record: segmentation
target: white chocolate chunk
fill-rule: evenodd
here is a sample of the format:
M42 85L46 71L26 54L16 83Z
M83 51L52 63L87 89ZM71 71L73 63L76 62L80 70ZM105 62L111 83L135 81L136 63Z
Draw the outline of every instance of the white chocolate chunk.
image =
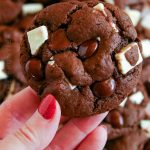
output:
M0 61L0 80L7 79L8 77L8 76L4 71L5 66L5 62L4 61Z
M150 120L141 120L140 123L141 128L146 131L147 131L147 136L150 137Z
M121 107L125 107L126 101L127 103L128 98L126 97L119 106Z
M150 14L150 10L149 6L147 7L146 5L142 11L141 16L142 14L142 18L143 18L148 15Z
M48 64L52 66L56 63L55 62L53 55L50 59L50 61L48 61Z
M24 4L22 7L22 12L24 16L30 14L34 14L42 10L43 9L43 5L40 3L30 3L28 4Z
M67 78L66 81L69 85L70 89L73 90L77 87L76 86L71 84Z
M142 57L137 43L134 42L130 44L123 48L122 48L121 52L116 54L115 57L118 63L118 67L122 74L126 74L127 73L131 70L136 66L140 64L143 60L143 58ZM136 64L133 66L129 63L125 56L126 52L128 52L133 46L137 46L138 48L138 52L139 58Z
M146 115L147 114L150 118L150 101L145 108Z
M137 87L136 87L134 88L133 89L134 94L137 90Z
M99 37L97 37L97 40L100 41L102 39Z
M143 39L145 40L141 40L142 47L143 49L143 53L142 51L144 58L146 58L150 57L150 40L148 39Z
M54 57L52 56L50 59L50 61L54 61Z
M142 27L144 27L146 29L150 30L150 14L146 15L142 20L141 23Z
M28 32L27 33L28 41L30 46L31 52L32 55L36 55L39 49L42 45L48 38L48 32L47 27L43 25L44 26L41 26L32 30Z
M127 7L125 10L125 11L129 16L130 17L132 22L134 26L138 26L137 25L141 18L141 12L137 10L131 9Z
M114 0L106 0L104 1L111 4L115 4Z
M115 23L112 22L110 23L112 27L115 32L119 32L119 30L117 28Z
M48 61L48 64L52 66L53 65L55 64L55 61Z
M144 99L144 96L142 92L140 91L139 91L135 93L130 96L129 95L129 100L134 104L139 104L137 105L141 104Z
M102 3L98 3L97 5L93 7L95 11L96 10L101 12L106 16L108 15L106 14L104 5Z

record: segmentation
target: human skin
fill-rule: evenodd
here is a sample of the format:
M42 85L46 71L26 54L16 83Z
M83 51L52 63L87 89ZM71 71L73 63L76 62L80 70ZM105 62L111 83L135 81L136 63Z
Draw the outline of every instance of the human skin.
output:
M0 145L1 149L10 150L43 150L70 150L74 149L79 150L93 150L91 149L98 150L102 150L106 142L107 136L107 131L104 125L99 125L105 117L107 113L85 118L79 118L71 119L57 132L61 120L61 122L66 119L61 119L61 113L60 107L58 103L52 95L48 95L43 99L41 105L39 99L35 92L29 87L28 87L13 97L9 97L0 107L0 140L1 138Z

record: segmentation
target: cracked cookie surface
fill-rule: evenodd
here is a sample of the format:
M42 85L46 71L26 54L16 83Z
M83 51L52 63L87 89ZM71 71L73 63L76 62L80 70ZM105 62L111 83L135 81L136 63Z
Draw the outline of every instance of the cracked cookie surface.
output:
M63 116L64 115L74 117L80 117L92 115L108 111L118 106L121 102L132 90L136 85L139 79L141 72L141 66L142 59L140 51L141 47L138 40L136 31L131 21L127 15L116 7L110 4L100 3L96 0L94 1L83 2L73 1L60 3L49 6L39 13L34 19L32 24L25 34L21 46L21 63L26 77L30 86L34 88L38 93L42 97L49 93L53 94L56 98L61 106ZM132 57L126 57L129 53ZM134 59L136 54L138 59Z

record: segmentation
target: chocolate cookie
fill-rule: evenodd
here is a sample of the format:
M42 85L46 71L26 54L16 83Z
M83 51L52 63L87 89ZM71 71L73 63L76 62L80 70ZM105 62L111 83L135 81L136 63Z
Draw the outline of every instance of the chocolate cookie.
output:
M120 1L116 0L112 1L113 0L104 0L107 2L112 3L118 6L124 10L130 17L132 21L134 26L136 27L138 34L139 38L140 37L143 48L143 55L145 59L149 57L150 57L150 49L149 51L150 43L150 28L149 24L150 18L150 5L148 1L146 0L124 0Z
M21 11L22 6L23 2L23 0L0 0L0 24L10 23L12 21L18 16Z
M19 59L20 55L20 50L19 52L20 47L20 43L22 38L22 34L18 31L17 31L13 28L4 26L0 26L0 102L1 102L9 95L14 93L18 91L24 87L25 81L24 74L23 76L22 70Z
M104 0L104 1L118 6L119 8L124 9L126 9L124 8L128 6L129 7L137 7L138 9L138 5L140 7L145 4L147 0L120 0L122 1L118 0Z
M149 150L150 146L150 120L141 120L139 124L139 127L138 125L136 130L134 130L130 131L127 135L124 135L118 138L111 140L108 141L106 145L106 149L109 150Z
M74 117L80 117L92 115L108 111L118 106L121 102L132 90L136 85L139 79L141 73L142 61L140 50L141 48L138 40L136 31L132 24L132 23L128 16L117 7L110 4L100 3L96 0L94 1L82 2L74 1L55 4L46 8L37 15L34 20L32 25L25 34L21 46L21 63L26 77L30 86L34 88L38 93L42 97L50 93L54 95L60 104L63 115Z
M31 24L34 17L34 15L28 15L26 16L25 16L19 19L19 21L15 24L15 28L17 26L19 30L23 31L24 32Z
M109 150L109 149L112 150L149 150L150 142L150 120L141 120L137 126L137 128L127 133L129 134L125 135L124 135L118 138L111 140L108 141L106 145L106 149Z
M147 0L135 0L125 1L127 0L120 1L116 0L112 1L110 0L106 0L106 1L114 4L117 5L125 11L130 17L134 26L136 27L138 33L138 37L140 38L142 46L142 52L144 60L142 78L143 79L149 94L150 96L150 82L149 84L150 78L149 79L150 74L150 66L149 68L150 62L150 28L149 24L150 20L150 2Z
M30 2L42 3L42 4L46 5L54 3L59 2L59 0L27 0Z
M37 13L42 10L44 6L42 5L44 4L38 3L26 3L24 4L23 4L22 8L22 12L20 16L16 22L15 25L16 26L22 31L24 32L31 24L33 19L36 14Z
M125 135L131 132L132 131L137 129L137 126L141 120L147 118L147 117L150 118L149 103L150 101L146 92L143 84L140 82L136 88L135 87L133 91L120 105L120 107L109 112L108 116L105 119L103 123L107 126L108 130L108 139L112 139L117 138L121 136Z
M138 130L130 132L131 133L127 135L113 140L107 142L106 149L107 150L147 150L143 148L145 147L144 146L146 142L148 139L147 135L146 134L143 130L138 129Z
M1 104L4 100L20 91L24 88L26 87L26 85L22 83L17 80L12 78L10 78L6 79L0 80L0 102Z
M9 75L14 77L20 81L23 82L25 82L25 80L24 76L22 72L22 70L19 59L20 53L20 43L22 39L22 33L21 33L13 28L4 26L0 26L0 52L1 70L6 76L10 76Z

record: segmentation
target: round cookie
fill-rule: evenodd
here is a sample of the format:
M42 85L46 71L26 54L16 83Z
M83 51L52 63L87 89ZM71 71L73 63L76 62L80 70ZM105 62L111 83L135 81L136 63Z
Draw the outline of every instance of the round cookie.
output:
M13 28L4 26L0 26L0 55L1 67L1 71L5 71L7 77L9 75L14 77L20 81L24 83L25 83L25 79L23 74L19 59L20 55L20 45L22 38L22 33Z
M132 130L125 135L121 136L121 137L110 140L107 142L106 147L107 150L137 150L137 149L140 150L148 150L149 146L150 129L150 120L141 120L134 130Z
M142 46L142 54L144 59L142 75L142 80L144 81L145 85L146 88L150 96L150 93L150 57L150 28L149 24L150 18L150 4L148 0L138 0L134 1L134 0L129 1L123 0L124 1L112 0L104 0L110 3L112 3L118 6L124 10L130 17L132 21L134 26L135 26L138 33L138 37L140 38Z
M45 3L49 3L53 1L54 0L32 0L35 2Z
M43 97L49 93L53 94L61 105L62 114L71 117L82 117L101 113L112 109L119 105L124 98L129 94L136 85L140 77L142 64L141 65L142 59L140 51L141 49L136 31L127 15L115 6L104 3L100 3L96 0L96 1L81 2L75 1L60 3L49 6L39 13L35 18L32 25L25 34L21 46L21 63L26 77L30 86L36 90L41 97Z
M35 15L28 15L23 17L17 22L18 23L14 25L17 26L18 29L22 31L24 31L30 26Z
M0 24L4 24L12 22L19 14L21 11L22 6L23 2L23 0L0 0Z
M148 139L147 135L146 134L143 130L138 129L138 130L130 132L128 135L120 137L121 138L117 138L113 140L107 142L106 147L107 150L147 150L144 147L145 144Z
M42 3L42 4L46 5L54 3L59 2L59 0L27 0L30 2Z
M42 3L25 3L24 5L23 3L21 14L20 16L14 25L16 28L16 25L19 29L20 30L24 32L30 25L31 24L33 19L36 14L37 13L43 9L44 7Z
M20 54L20 50L19 52L20 47L20 43L22 38L22 34L20 32L13 28L4 26L0 26L0 102L1 102L7 97L10 95L15 93L22 89L24 86L25 88L25 80L19 60Z
M147 94L143 84L140 82L136 88L134 88L133 92L122 102L118 108L111 111L109 113L103 122L107 127L108 129L108 139L113 139L127 134L134 130L136 130L137 126L141 120L145 119L146 118L150 118L149 103L150 101Z
M140 8L145 4L147 0L120 0L122 1L118 0L103 0L106 2L117 5L119 8L124 9L126 9L124 8L128 6L129 7L133 7Z
M132 0L128 1L124 0L123 1L113 0L115 1L109 0L104 0L107 2L112 3L118 6L124 10L130 17L132 21L134 26L136 27L138 34L139 38L140 37L143 49L143 55L144 59L146 59L150 57L150 49L149 51L150 43L150 28L149 24L150 16L150 5L147 0L135 0L137 1Z

